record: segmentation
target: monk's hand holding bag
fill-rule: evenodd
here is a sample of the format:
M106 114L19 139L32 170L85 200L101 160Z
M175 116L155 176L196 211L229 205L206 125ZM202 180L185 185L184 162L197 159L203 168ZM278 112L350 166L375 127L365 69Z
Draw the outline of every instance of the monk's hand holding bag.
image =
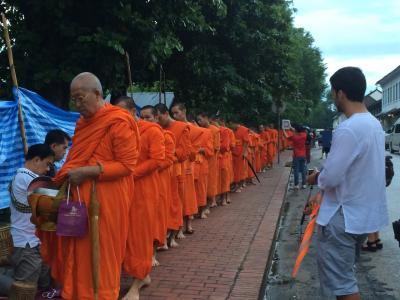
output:
M73 201L70 198L70 183L68 185L67 199L60 202L60 205L58 210L57 227L56 232L58 236L78 237L82 237L86 235L88 231L88 214L86 205L81 200L78 185L77 188L78 201Z

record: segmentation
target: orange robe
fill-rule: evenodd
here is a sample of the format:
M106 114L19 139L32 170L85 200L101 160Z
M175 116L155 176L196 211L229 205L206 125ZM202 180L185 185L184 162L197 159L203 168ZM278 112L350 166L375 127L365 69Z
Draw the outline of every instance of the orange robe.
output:
M183 216L192 216L198 212L198 203L195 185L195 165L196 157L199 151L201 144L201 136L203 135L203 131L198 127L191 123L187 123L190 128L190 141L191 145L189 159L185 161L184 165L185 169L185 192L184 190L185 198L183 208Z
M228 165L230 177L230 182L231 184L234 182L234 178L233 161L233 156L232 152L236 145L236 141L234 131L229 128L227 128L229 134L230 144L230 149L228 153L229 154L229 158Z
M203 151L199 152L196 157L195 166L195 181L196 195L197 203L198 207L203 207L207 205L207 191L209 170L208 165L208 159L214 155L213 138L212 133L209 129L205 128L200 128L203 132L200 142L200 147Z
M256 153L255 159L256 171L258 172L262 171L261 157L261 153L263 149L263 144L261 140L261 138L259 134L255 134L256 140L256 144L255 155Z
M231 160L230 151L230 135L229 130L225 127L221 126L220 129L221 140L220 145L220 156L219 160L220 178L220 193L226 193L230 191L231 178L230 169L230 158Z
M218 160L220 148L220 129L213 125L209 125L208 129L212 132L213 141L214 155L209 158L208 161L209 174L208 176L207 197L213 197L218 195L219 189L219 162Z
M175 153L178 161L174 165L174 172L172 185L173 193L177 185L178 193L174 196L179 196L183 210L185 205L185 184L186 180L185 167L185 162L188 160L192 150L191 148L190 135L190 129L189 125L183 122L177 121L172 121L169 127L165 128L173 133L176 142L175 149ZM181 215L183 212L181 209ZM183 218L182 221L183 224Z
M95 115L87 119L81 117L77 122L72 148L70 150L65 163L55 178L55 183L60 184L66 180L68 171L87 165L94 166L101 162L104 169L97 179L97 199L100 204L99 226L100 246L99 281L98 300L117 299L119 295L121 268L125 253L129 227L129 210L132 203L133 181L132 173L137 162L139 145L139 134L137 126L131 115L120 108L106 104ZM43 259L51 266L53 278L63 286L62 293L63 299L84 300L90 300L94 299L92 280L91 251L91 236L89 231L86 236L80 238L64 237L57 237L57 243L50 244L45 235L42 245ZM85 202L88 208L92 186L92 180L85 180L79 187L81 199ZM76 188L71 189L73 198L77 199Z
M248 144L250 139L249 136L249 129L243 126L239 126L235 131L235 137L236 143L235 147L233 151L233 160L234 178L234 182L237 183L245 179L244 174L246 173L247 169L247 163L243 157L244 145L246 143Z
M264 168L269 165L272 164L272 150L270 146L272 146L272 138L270 133L268 130L264 130L264 131L260 133L261 143L262 143L261 156L261 162L262 168Z
M277 149L278 131L275 129L270 129L267 131L269 131L271 139L270 148L272 155L272 161L274 161L277 153Z
M178 217L177 225L174 227L174 216L177 215L179 216L179 212L174 212L173 209L178 205L179 208L178 211L182 211L179 198L175 197L179 203L173 204L172 188L171 185L173 170L173 165L176 160L175 151L175 141L174 137L172 133L164 129L165 149L165 160L161 163L159 171L159 176L160 180L159 184L161 201L164 201L165 205L165 211L159 210L159 213L164 213L163 215L159 215L159 219L163 221L159 223L160 228L158 232L167 232L167 229L172 229L177 230L182 225L179 223L179 219L182 220L182 216L180 213L180 218ZM177 190L174 192L177 193ZM170 228L175 227L177 228Z
M254 169L255 167L255 156L256 144L254 132L250 132L249 137L250 137L249 146L248 156L247 157ZM250 167L249 168L247 163L247 167L246 169L247 173L245 175L246 177L244 178L250 178L248 179L255 177Z
M126 272L134 278L143 279L150 273L152 265L153 241L157 240L163 244L165 237L162 233L158 232L159 227L159 223L157 210L165 209L161 203L158 184L160 180L158 170L165 157L165 148L164 135L160 126L155 123L139 120L138 125L140 133L141 144L138 162L133 174L135 186L132 205L130 211L130 220L129 233L127 243L127 250L123 265Z

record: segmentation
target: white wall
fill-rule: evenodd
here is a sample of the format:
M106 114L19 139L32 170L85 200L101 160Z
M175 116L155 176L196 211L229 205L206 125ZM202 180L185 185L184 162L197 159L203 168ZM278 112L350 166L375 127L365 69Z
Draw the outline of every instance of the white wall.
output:
M391 81L381 86L383 91L382 102L382 112L385 113L393 109L395 109L400 108L400 73L398 76Z

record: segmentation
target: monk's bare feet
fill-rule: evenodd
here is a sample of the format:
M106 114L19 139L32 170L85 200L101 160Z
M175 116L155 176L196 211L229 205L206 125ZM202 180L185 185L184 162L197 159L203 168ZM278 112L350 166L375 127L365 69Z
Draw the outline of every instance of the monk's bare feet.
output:
M222 199L221 205L224 206L225 206L229 203L227 201L227 197L225 194Z
M205 210L204 208L204 213L208 215L212 212L209 210L211 209L207 208Z
M203 219L207 219L208 217L204 209L201 213L201 214L200 218Z
M176 236L177 239L185 239L186 238L184 234L183 233L183 232L181 228Z
M215 200L210 204L210 208L213 208L218 206Z
M175 238L172 237L170 240L170 248L176 248L180 245L176 242Z
M162 246L157 248L157 251L167 251L169 249L167 243L166 243Z
M126 295L121 299L123 300L139 300L139 293L141 288L145 286L150 285L151 281L151 279L149 275L144 279L143 280L135 279L130 289Z
M159 262L153 254L152 261L152 267L156 267L160 266L160 263Z

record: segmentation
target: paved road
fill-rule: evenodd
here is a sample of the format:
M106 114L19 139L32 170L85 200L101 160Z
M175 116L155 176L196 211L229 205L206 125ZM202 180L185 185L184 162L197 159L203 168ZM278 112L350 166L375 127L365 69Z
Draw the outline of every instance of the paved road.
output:
M290 276L297 253L298 241L300 229L300 221L304 204L309 194L309 190L303 190L297 191L289 190L285 205L285 212L282 218L273 259L267 280L267 287L264 300L298 299L317 300L327 298L320 296L318 274L315 255L314 242L311 246L309 252L302 265L296 282L290 281ZM360 289L362 293L362 299L381 299L385 300L400 299L400 249L397 242L393 237L391 224L380 233L384 246L383 250L375 253L363 252L357 267L357 274ZM391 185L387 190L388 202L391 222L400 218L400 155L394 153L393 160L396 174ZM324 162L320 159L320 152L314 152L311 166L319 166Z

